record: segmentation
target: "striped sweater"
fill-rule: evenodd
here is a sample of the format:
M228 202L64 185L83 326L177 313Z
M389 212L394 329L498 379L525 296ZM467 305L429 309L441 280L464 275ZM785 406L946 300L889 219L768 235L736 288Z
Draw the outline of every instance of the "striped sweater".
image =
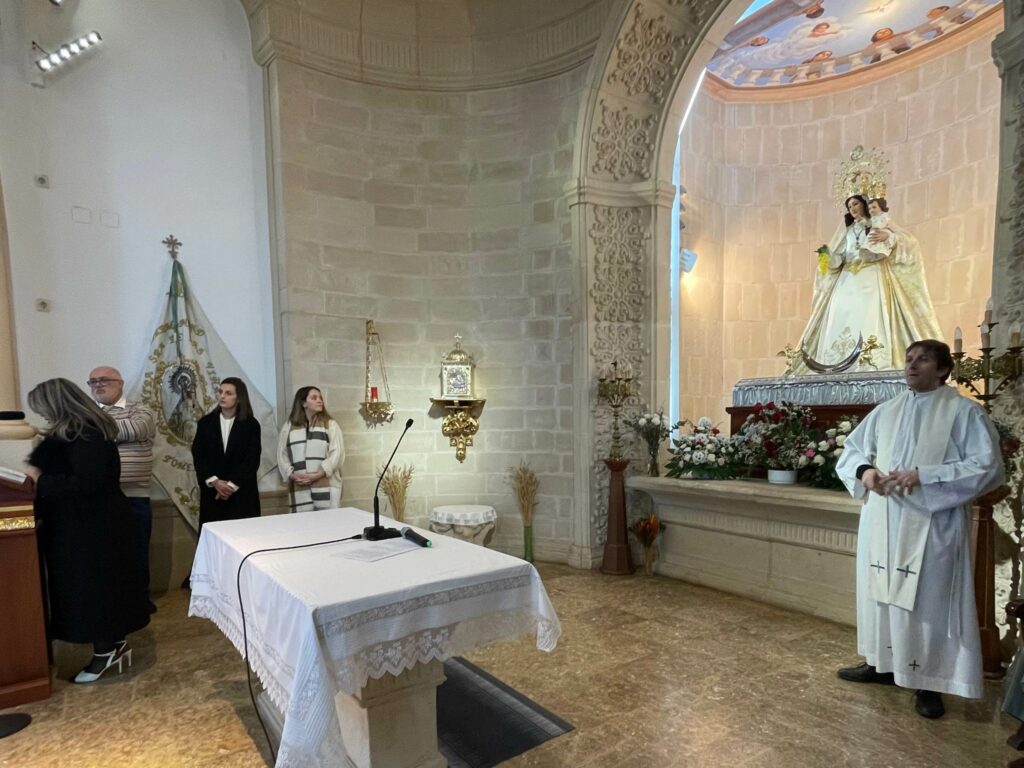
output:
M153 463L153 440L156 431L154 415L148 409L138 403L125 403L125 407L105 406L104 410L115 420L118 430L117 444L121 463L121 488L127 497L149 497Z

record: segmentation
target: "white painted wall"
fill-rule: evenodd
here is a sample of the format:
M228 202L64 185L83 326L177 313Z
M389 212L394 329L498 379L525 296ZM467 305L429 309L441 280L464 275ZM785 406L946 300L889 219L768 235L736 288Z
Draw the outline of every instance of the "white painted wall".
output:
M169 279L170 263L161 239L173 232L184 244L181 255L201 304L247 374L271 402L276 401L272 298L268 235L262 73L252 59L247 20L239 0L67 0L60 10L44 0L0 0L0 171L7 210L22 404L29 389L41 380L58 375L83 383L92 365L107 363L118 366L129 382L141 372ZM29 47L33 39L49 51L93 28L102 33L105 43L59 74L42 79L34 71ZM80 224L72 219L72 207L87 209L92 220ZM32 183L37 174L48 174L51 187L43 190ZM39 297L51 301L52 309L44 314L33 306ZM104 211L117 216L118 227L101 224Z

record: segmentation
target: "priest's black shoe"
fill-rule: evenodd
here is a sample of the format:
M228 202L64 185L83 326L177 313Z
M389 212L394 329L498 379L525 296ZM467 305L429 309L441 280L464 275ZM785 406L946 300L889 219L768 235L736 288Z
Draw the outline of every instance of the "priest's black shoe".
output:
M924 690L918 690L915 694L915 708L918 714L925 718L934 719L940 718L944 715L945 711L944 705L940 694L936 692Z
M852 682L865 683L874 683L886 685L895 685L893 673L878 673L875 667L864 662L854 667L842 668L837 671L837 676L841 679Z

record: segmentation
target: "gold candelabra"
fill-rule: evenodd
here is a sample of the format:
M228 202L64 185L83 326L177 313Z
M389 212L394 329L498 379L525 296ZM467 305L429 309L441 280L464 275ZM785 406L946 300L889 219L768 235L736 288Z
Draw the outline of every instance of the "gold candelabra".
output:
M963 335L960 326L956 327L954 334L954 349L952 355L954 362L952 377L960 385L969 389L976 399L980 401L987 412L991 412L992 402L1005 390L1015 385L1024 372L1022 357L1021 331L1019 323L1011 324L1008 347L1002 355L994 355L995 348L991 340L991 330L997 323L992 318L992 301L988 300L984 320L980 326L981 336L980 358L967 357L963 349Z
M619 416L622 405L633 393L633 377L628 365L624 371L620 369L617 361L613 361L611 365L611 371L605 370L598 376L598 396L600 400L608 402L612 410L613 419L612 424L612 441L610 451L610 459L622 459Z

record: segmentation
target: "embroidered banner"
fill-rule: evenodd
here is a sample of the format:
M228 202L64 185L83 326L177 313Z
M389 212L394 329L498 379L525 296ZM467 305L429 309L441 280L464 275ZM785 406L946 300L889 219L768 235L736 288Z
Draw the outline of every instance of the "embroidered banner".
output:
M216 407L218 385L222 377L236 376L246 382L254 415L262 426L262 453L259 477L273 470L276 465L276 422L272 408L244 373L189 291L185 270L177 258L178 241L173 236L164 241L172 253L172 271L166 307L161 320L153 335L150 352L141 378L130 387L129 399L145 404L155 415L157 431L154 441L154 475L185 519L195 530L199 526L199 492L190 450L198 419Z

